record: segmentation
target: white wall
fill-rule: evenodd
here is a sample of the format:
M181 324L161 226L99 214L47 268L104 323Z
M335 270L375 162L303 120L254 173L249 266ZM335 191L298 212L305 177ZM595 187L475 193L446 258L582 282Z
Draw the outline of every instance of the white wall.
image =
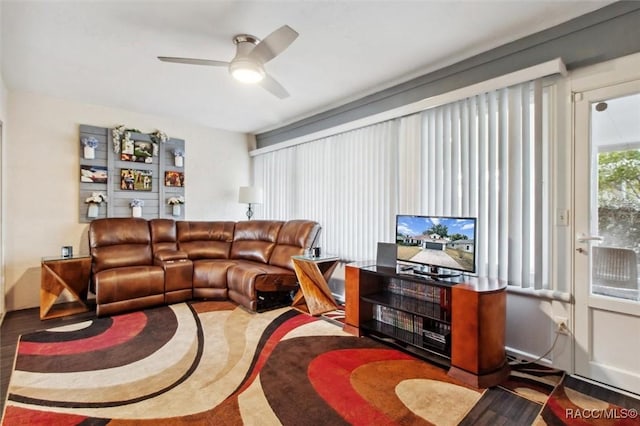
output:
M0 71L0 120L3 124L2 134L0 134L0 295L4 294L5 283L4 264L4 236L3 229L5 213L3 209L4 205L3 201L4 197L3 174L4 176L3 158L5 139L4 135L7 123L6 119L7 113L7 92L2 73ZM4 297L0 297L0 318L2 318L5 311L5 301ZM0 30L0 65L2 62L2 33ZM0 23L2 20L2 5L0 5Z
M0 74L0 120L5 121L6 113L7 95L7 91L5 86L3 76L1 71ZM2 31L0 31L0 65L2 62L3 53L2 48ZM0 5L0 23L2 20L2 12L4 6Z
M7 122L6 118L7 114L7 92L1 72L0 75L0 121L3 125L0 129L0 295L4 295L5 291L4 242L4 220L5 216L4 205L5 207L4 199L5 195L4 186L4 158ZM0 297L0 319L6 311L5 301L5 297ZM0 53L0 63L2 59Z
M556 342L556 337L554 317L571 318L571 304L548 298L524 294L520 294L508 291L507 298L506 333L506 344L508 353L521 359L530 361L541 357L540 362L569 372L573 371L573 364L572 339L570 335L558 335ZM569 321L569 327L573 323Z
M5 157L5 236L6 307L9 311L39 306L40 257L60 254L61 245L72 245L75 253L88 253L87 224L79 224L77 203L79 187L78 127L81 123L109 128L121 124L147 132L159 129L171 136L185 139L185 176L186 220L243 220L245 207L237 202L238 187L249 183L249 148L246 135L203 127L172 119L20 92L10 92L7 105L9 125L6 130Z

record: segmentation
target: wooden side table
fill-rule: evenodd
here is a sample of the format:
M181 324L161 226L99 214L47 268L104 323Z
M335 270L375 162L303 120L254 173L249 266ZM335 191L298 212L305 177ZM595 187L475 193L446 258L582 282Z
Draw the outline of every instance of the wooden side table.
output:
M327 312L338 309L338 306L334 298L328 285L328 281L338 264L339 258L335 256L323 255L318 257L304 256L293 256L292 259L295 271L300 287L292 302L292 307L303 311L315 316Z
M76 256L74 257L53 257L43 258L41 262L40 315L40 319L49 319L88 311L89 308L86 303L87 298L91 265L91 256ZM61 303L56 307L56 301L65 289L73 299L70 303Z

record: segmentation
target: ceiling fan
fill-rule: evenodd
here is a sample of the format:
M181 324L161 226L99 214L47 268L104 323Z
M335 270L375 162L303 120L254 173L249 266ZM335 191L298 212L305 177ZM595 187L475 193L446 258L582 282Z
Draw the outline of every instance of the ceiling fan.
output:
M264 71L264 64L280 54L300 35L288 25L284 25L267 36L262 41L255 36L244 34L237 35L232 39L236 45L236 55L230 62L204 59L157 56L160 61L186 64L212 66L228 67L229 72L235 79L244 83L257 83L274 95L282 99L287 98L289 94L284 87Z

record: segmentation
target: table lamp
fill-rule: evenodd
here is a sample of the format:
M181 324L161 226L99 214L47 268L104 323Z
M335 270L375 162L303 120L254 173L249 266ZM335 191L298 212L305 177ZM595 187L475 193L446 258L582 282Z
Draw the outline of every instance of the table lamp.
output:
M262 188L258 187L248 186L244 186L239 189L239 203L249 204L246 213L248 220L252 220L251 219L253 215L252 204L262 204L263 200L263 192Z

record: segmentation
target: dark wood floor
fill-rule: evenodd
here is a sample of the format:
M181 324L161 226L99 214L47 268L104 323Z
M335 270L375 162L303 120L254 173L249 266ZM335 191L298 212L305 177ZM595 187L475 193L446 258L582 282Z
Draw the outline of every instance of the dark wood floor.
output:
M95 311L60 318L50 319L42 321L39 318L39 308L30 309L8 312L5 317L0 328L0 387L1 391L0 412L3 412L17 344L20 335L40 330L77 323L88 319L95 318Z
M66 317L41 321L39 317L39 310L35 308L7 313L0 329L0 381L2 396L0 403L0 413L3 411L15 354L16 346L20 335L40 330L77 323L89 319L95 318L94 312L89 312ZM481 399L461 423L461 425L524 425L531 424L539 413L541 406L500 388L492 388L483 394ZM613 403L619 402L616 393L573 378L568 378L579 383L581 392L608 400Z

